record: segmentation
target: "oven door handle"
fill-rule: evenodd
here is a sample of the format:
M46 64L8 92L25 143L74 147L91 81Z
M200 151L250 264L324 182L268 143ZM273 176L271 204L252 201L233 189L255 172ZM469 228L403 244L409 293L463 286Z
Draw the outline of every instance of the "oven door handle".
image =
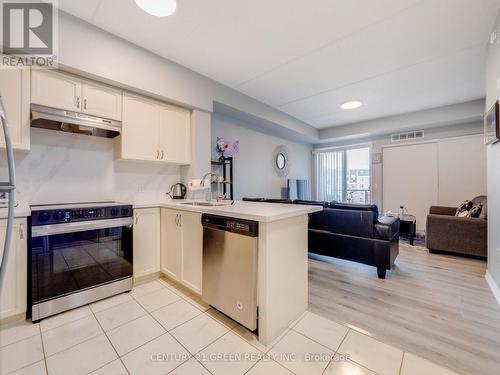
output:
M48 235L61 234L94 230L125 226L128 227L132 227L133 223L133 217L125 217L127 218L108 219L89 221L65 223L39 226L33 226L31 229L31 237L39 237Z

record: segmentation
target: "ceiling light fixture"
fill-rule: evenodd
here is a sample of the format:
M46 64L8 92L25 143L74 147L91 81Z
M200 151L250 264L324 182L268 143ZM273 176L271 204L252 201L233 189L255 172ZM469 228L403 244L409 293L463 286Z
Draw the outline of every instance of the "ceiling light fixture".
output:
M176 10L176 0L135 0L135 3L144 11L154 16L161 17L166 17L172 15Z
M346 102L345 102L340 106L341 108L346 110L351 109L355 109L360 107L363 105L362 101L358 100L351 100Z

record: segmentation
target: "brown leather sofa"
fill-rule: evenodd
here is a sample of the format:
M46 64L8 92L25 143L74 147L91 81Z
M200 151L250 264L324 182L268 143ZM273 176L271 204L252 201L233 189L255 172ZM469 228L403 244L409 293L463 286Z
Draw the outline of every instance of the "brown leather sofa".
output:
M478 196L472 200L474 206L475 205L482 202L483 206L480 216L476 218L459 217L455 216L456 207L431 206L427 219L426 232L426 245L430 252L450 253L483 258L487 257L487 196Z

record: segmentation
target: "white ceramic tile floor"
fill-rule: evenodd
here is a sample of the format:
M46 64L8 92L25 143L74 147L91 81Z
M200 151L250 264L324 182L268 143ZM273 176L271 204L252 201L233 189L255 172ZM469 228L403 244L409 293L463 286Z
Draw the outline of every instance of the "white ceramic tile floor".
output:
M245 374L256 375L273 374L356 374L443 375L452 375L453 372L421 358L376 340L364 334L311 313L306 313L283 335L267 347L258 342L256 336L216 310L208 309L196 296L169 280L157 280L137 286L131 293L126 293L43 320L40 324L21 322L4 326L0 332L0 374L34 375L43 374L74 374L114 375L137 374ZM306 354L325 355L320 360L306 361Z

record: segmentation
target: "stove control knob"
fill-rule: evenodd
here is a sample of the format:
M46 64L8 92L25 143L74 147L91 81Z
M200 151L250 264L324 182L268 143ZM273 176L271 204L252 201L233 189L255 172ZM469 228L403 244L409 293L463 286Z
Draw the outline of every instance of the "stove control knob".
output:
M40 222L44 222L49 220L50 218L50 214L47 212L42 212L38 214L38 219Z
M65 213L62 211L58 211L53 214L53 218L56 220L61 220L65 218Z
M117 216L118 214L118 209L114 208L113 207L110 211L110 214L113 216Z
M124 216L129 215L130 211L130 209L126 208L122 208L121 210L121 214Z

